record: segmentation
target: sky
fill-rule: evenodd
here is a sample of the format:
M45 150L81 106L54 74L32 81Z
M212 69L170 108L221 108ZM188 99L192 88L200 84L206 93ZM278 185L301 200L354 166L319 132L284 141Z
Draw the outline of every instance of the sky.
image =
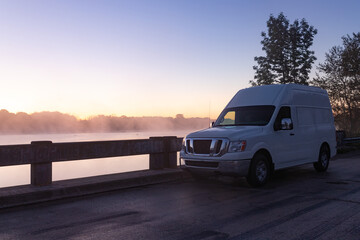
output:
M304 18L318 30L312 49L318 59L313 66L312 76L314 76L317 65L324 61L325 54L333 46L342 44L341 36L360 31L360 0L304 0L300 1L284 0L122 0L115 1L105 0L0 0L0 109L6 109L11 112L22 112L31 113L43 111L57 111L74 115L82 119L101 114L119 116L156 116L173 117L177 114L182 114L186 117L207 117L216 118L228 102L239 89L250 87L249 82L254 76L254 57L264 54L261 49L261 32L266 30L266 22L271 14L277 16L281 11L291 21Z

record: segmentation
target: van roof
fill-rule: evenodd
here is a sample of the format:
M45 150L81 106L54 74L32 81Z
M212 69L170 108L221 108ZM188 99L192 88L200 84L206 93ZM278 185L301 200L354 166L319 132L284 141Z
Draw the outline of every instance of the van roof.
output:
M290 104L292 100L287 93L291 90L304 91L313 95L326 95L326 99L328 99L327 95L326 91L318 87L301 85L297 84L276 84L272 85L266 85L247 88L238 91L226 107L227 108L244 106L267 105ZM327 106L329 106L328 100L327 101Z

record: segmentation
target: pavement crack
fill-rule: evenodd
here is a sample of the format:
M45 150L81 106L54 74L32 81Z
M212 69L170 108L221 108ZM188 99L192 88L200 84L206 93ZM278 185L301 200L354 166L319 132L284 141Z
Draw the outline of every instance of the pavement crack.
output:
M335 201L339 201L342 202L351 203L360 204L360 201L351 200L338 198L321 198L324 199Z
M310 212L318 208L328 204L329 200L326 200L319 202L310 206L282 217L274 221L270 222L269 222L258 227L252 229L248 231L232 237L231 239L247 239L252 237L257 234L261 233L269 229L273 228L286 222L292 219L294 219L305 214Z
M278 219L264 224L249 230L245 232L232 237L230 238L233 239L248 239L253 237L270 229L280 225L286 222L304 215L317 209L325 206L330 204L331 203L333 199L321 198L324 199L324 200L294 212L279 218ZM360 191L360 188L356 188L350 191L349 191L340 197L344 197Z
M199 239L208 240L225 240L229 238L229 234L226 233L209 230L208 231L204 231L193 235L192 236L188 236L183 240L201 240Z
M309 230L300 235L301 236L295 239L304 240L313 240L317 239L324 234L333 229L340 224L351 218L359 213L359 211L357 211L353 208L350 208L346 210L341 212L342 213L336 216L336 217L331 219L331 220L326 222L326 224L321 223Z
M124 217L132 215L139 214L139 212L135 211L128 211L130 212L125 212L108 216L101 217L97 218L90 219L82 221L73 222L65 224L59 225L52 227L40 229L36 231L31 232L30 234L33 235L37 235L52 231L60 230L70 228L76 226L80 226L108 220Z

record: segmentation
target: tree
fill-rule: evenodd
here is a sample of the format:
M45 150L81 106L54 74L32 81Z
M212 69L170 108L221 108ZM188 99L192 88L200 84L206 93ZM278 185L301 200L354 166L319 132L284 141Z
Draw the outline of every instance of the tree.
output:
M293 24L290 24L288 19L284 15L282 12L275 18L272 14L267 22L268 32L261 32L262 39L261 43L266 56L260 56L254 58L258 65L253 67L255 71L254 80L249 82L253 85L263 85L277 83L285 84L288 83L296 83L306 85L308 85L309 74L313 63L316 59L313 51L309 50L313 43L313 37L317 34L317 30L312 26L309 25L305 19L300 20L295 20Z
M330 98L335 117L335 120L339 128L346 130L348 134L352 135L360 133L360 125L358 121L360 118L360 32L356 34L354 32L351 36L349 35L342 37L343 42L343 46L333 46L326 55L324 63L318 65L319 72L311 83L327 90Z

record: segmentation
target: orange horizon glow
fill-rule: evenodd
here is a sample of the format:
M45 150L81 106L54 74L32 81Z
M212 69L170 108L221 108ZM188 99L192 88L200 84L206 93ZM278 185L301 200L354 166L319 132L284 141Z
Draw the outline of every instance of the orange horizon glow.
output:
M163 114L164 115L159 114L155 115L128 115L124 114L108 113L92 113L81 115L80 115L76 113L69 112L65 112L54 110L55 111L49 110L44 110L27 112L23 111L11 111L7 109L0 109L1 112L1 110L5 110L13 114L25 113L26 114L31 115L35 113L48 112L58 112L62 114L74 116L76 119L81 120L86 120L99 116L124 117L130 118L153 117L174 118L179 114L184 116L184 118L209 118L209 117L209 115L189 115L181 113L177 113L172 115L168 114L169 115ZM212 114L210 117L212 119L216 119L218 116L218 114Z
M151 116L174 117L178 114L182 114L186 117L198 117L215 119L238 90L251 86L248 82L254 78L254 57L264 55L261 43L261 32L267 29L266 23L270 15L283 12L290 21L304 18L319 31L314 40L313 49L318 60L313 66L312 76L315 76L316 65L322 62L327 51L341 42L341 36L359 31L359 1L350 1L351 3L334 2L324 9L324 1L230 1L225 4L220 1L124 1L49 1L5 0L0 2L0 107L13 113L20 112L30 113L46 111L54 111L73 115L80 119L84 119L99 115L127 116L134 117ZM340 17L334 19L334 14Z

